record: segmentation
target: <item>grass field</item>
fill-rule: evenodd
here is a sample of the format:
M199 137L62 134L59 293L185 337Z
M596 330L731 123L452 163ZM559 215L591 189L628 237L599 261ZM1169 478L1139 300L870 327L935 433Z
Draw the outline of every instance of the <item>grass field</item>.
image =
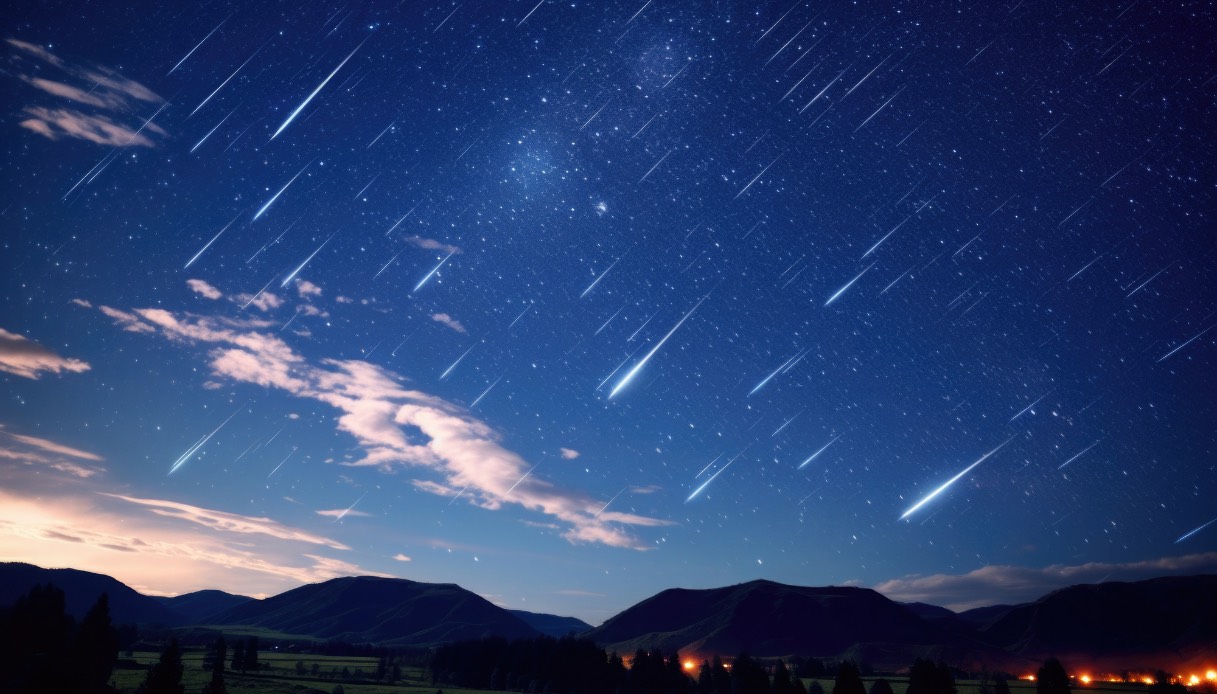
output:
M262 668L258 675L245 675L226 670L225 679L227 690L233 694L331 694L336 685L341 685L347 694L376 694L433 693L438 689L421 668L404 668L402 683L391 685L361 681L358 673L374 678L378 660L373 657L333 656L269 652L258 654ZM183 655L185 694L199 694L210 678L210 672L202 670L203 650L188 650ZM1074 688L1075 694L1144 694L1147 686L1137 683L1104 683ZM143 669L115 669L112 682L125 694L133 694L146 675ZM1010 680L1011 694L1035 694L1034 682ZM136 651L131 659L144 668L158 660L159 653ZM957 680L956 685L958 694L979 694L979 682L975 680ZM905 694L908 680L897 676L884 676L892 686L894 694ZM826 693L831 694L834 682L831 678L803 680L805 686L817 681ZM444 694L486 694L486 690L472 690L443 687ZM864 677L863 681L868 691L877 677ZM304 667L304 676L298 674L297 663ZM348 671L346 679L341 675L344 668Z

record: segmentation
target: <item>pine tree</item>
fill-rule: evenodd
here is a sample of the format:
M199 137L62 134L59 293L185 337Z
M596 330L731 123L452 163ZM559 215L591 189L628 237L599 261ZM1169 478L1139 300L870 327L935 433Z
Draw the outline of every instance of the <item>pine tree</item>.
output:
M893 694L893 690L890 683L885 679L881 678L874 681L869 691L869 694Z
M256 673L259 668L258 657L259 655L258 650L259 642L257 636L251 636L246 640L245 651L245 661L243 671L252 671Z
M1037 694L1072 694L1067 673L1061 662L1055 658L1049 658L1036 673L1036 688Z
M233 653L231 661L231 670L238 671L244 673L245 669L245 642L239 639L234 642Z
M73 645L71 659L76 675L77 691L83 694L92 694L110 691L108 681L118 657L118 635L111 623L107 594L103 593L82 621Z
M180 647L176 639L172 639L161 655L159 661L149 670L145 680L138 690L138 694L184 694L184 686L181 681L183 672Z
M211 675L211 679L204 689L204 694L226 694L227 690L224 680L224 675L225 663L227 652L227 646L225 640L221 634L217 639L213 647L215 658L212 666Z
M858 666L853 662L848 660L841 663L838 669L833 689L832 694L867 694L861 679Z
M794 694L794 686L791 679L791 675L789 670L784 662L779 660L775 668L773 677L772 686L773 694Z

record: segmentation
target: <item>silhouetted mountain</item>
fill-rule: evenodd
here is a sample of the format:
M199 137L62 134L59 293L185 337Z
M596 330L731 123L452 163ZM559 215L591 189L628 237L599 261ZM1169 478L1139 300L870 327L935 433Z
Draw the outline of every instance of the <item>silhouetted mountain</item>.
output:
M1181 666L1206 665L1205 656L1217 651L1217 575L1166 577L1131 583L1109 583L1074 586L1055 591L1032 603L1017 606L979 630L984 639L1011 652L1035 658L1050 655L1094 667L1115 667L1115 671L1143 666L1162 667L1168 670Z
M560 637L572 634L580 634L592 629L591 625L576 618L517 610L507 610L512 614L536 630L548 636Z
M363 576L338 578L318 584L306 585L263 600L253 600L228 610L215 618L219 624L254 626L292 634L308 635L326 639L393 645L422 646L495 635L511 638L534 637L540 633L509 612L454 584L429 584L400 579Z
M976 608L957 613L957 617L964 622L978 627L982 627L1002 617L1019 605L995 605Z
M951 620L957 617L956 613L946 608L930 604L918 602L901 602L900 604L922 618L928 621L939 620Z
M610 648L626 654L638 649L658 647L669 653L675 649L690 655L733 655L742 651L761 657L799 655L833 658L851 653L876 666L904 667L918 656L947 657L952 663L976 661L978 652L991 650L926 621L907 608L870 589L846 587L796 587L765 581L755 581L730 587L703 590L671 589L660 593L620 613L585 635Z
M214 618L225 611L254 599L217 590L202 590L173 597L159 597L153 598L181 617L182 622L188 624L210 624Z
M111 618L114 624L153 623L178 624L182 619L154 598L141 594L110 576L72 569L47 569L24 563L0 563L0 607L8 607L37 584L51 583L64 591L66 611L79 621L103 592L108 594Z

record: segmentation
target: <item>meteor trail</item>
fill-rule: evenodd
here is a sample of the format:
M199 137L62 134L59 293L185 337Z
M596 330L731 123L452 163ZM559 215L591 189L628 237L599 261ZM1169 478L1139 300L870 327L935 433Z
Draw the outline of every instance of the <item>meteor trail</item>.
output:
M612 399L620 390L626 386L665 343L697 309L704 302L705 296L693 306L653 348L622 378L609 394L609 399Z
M294 454L298 449L294 447L283 460L267 475L267 479L274 475Z
M249 403L245 403L235 411L210 433L203 437L179 457L172 466L168 474L172 474L183 465L217 433L238 413Z
M769 381L777 375L797 358L803 354L801 350L799 353L789 359L778 367L761 381L749 392L748 397L754 394L764 387Z
M235 109L228 114L214 127L203 136L190 151L192 153L196 150L233 114L236 109Z
M828 299L824 305L826 307L834 302L871 268L872 268L875 263L873 263L843 286Z
M253 59L262 48L259 48L245 61L225 80L198 105L187 117L192 116L201 108L213 97L234 77L242 70L249 61Z
M1189 344L1202 336L1215 326L1209 326L1196 335L1190 338L1157 360L1157 364L1165 360L1188 345Z
M502 495L505 497L511 493L520 483L532 473L539 464L539 463L531 467L516 483L515 483Z
M783 152L767 165L742 189L737 194L733 199L737 199L741 196L758 180L766 173L768 169L780 159L786 152Z
M210 32L175 65L166 75L170 74L176 70L182 64L227 21L232 16L231 14L222 21Z
M240 215L240 213L227 224L190 259L185 265L183 269L187 269L232 225Z
M282 288L287 286L290 282L325 246L335 236L333 234L328 238L294 270L284 279L280 286Z
M1099 439L1076 454L1064 463L1062 465L1058 466L1058 470L1062 469L1084 454L1090 450L1100 442L1103 440Z
M899 520L903 520L907 518L928 502L947 489L969 472L1009 443L1015 437L1011 437L1004 442L981 457L962 471L940 486L930 493L901 515Z
M477 405L497 384L501 380L502 376L501 376L492 383L473 401L469 407L471 409Z
M365 38L326 78L304 100L285 120L271 137L272 141L286 128L337 73L362 46L369 39Z
M1217 518L1209 521L1186 533L1177 539L1174 544L1178 544L1186 540L1216 522L1217 522Z
M1019 412L1010 419L1008 423L1011 423L1019 418L1024 414L1030 410L1047 396L1047 393L1033 402L1025 408Z
M594 279L594 281L581 293L580 298L586 296L621 259L621 257L619 257Z
M294 181L305 171L312 162L311 161L307 164L294 176L258 210L253 219L256 220L266 212L267 210Z
M451 251L448 255L443 258L426 276L425 275L416 286L413 291L416 292L424 286L429 280L447 261L456 251Z
M592 517L597 518L608 508L609 504L610 505L623 493L628 489L628 487L624 488L615 495Z
M724 471L729 468L735 459L733 459L713 474L709 478L690 494L685 503L688 503L695 498Z
M366 492L358 498L353 504L336 517L335 522L341 521L348 513L354 509L356 505L366 497L367 493Z
M469 353L476 347L478 343L476 343L468 349L441 374L440 380L444 380Z
M833 439L811 455L799 465L797 469L801 469L812 461L839 439L842 435L838 435Z

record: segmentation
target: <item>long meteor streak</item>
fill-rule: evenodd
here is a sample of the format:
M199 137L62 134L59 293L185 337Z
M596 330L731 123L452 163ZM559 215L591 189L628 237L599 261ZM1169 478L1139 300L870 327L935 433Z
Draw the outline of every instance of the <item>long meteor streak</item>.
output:
M1062 469L1083 455L1103 440L1101 439L1091 444L1059 466L1058 465L1058 470Z
M869 270L873 267L875 263L873 263L843 286L828 299L824 305L826 306L830 305L840 297L845 292Z
M699 495L723 472L728 469L735 459L734 458L717 471L689 495L685 503L688 503L694 499Z
M802 462L797 469L801 469L812 461L831 446L837 440L842 436L838 435Z
M324 87L362 46L367 40L366 38L324 79L318 86L285 120L271 137L271 140L275 139L299 114Z
M684 315L658 343L621 379L609 394L610 399L614 397L619 391L627 385L666 342L697 309L704 302L705 296L698 303Z
M190 259L185 265L183 269L187 269L233 224L240 215L239 212L236 218L235 217L227 224Z
M749 392L748 397L760 390L773 378L781 372L797 358L804 353L801 351L790 358L762 380Z
M366 492L358 498L353 504L336 517L335 522L340 521L350 512L354 509L356 505L366 497L367 493Z
M1184 541L1203 530L1209 526L1217 522L1217 518L1209 521L1186 533L1176 540L1174 544L1178 544Z
M588 294L601 280L621 259L620 257L615 260L601 273L594 280L581 294L579 298L582 298Z
M223 20L195 46L166 74L170 74L176 70L181 65L204 43L217 31L223 26L232 15L231 14Z
M424 286L429 280L447 261L456 251L451 251L448 255L443 258L426 276L424 276L416 286L413 291L416 292Z
M1011 437L1004 442L981 457L962 471L930 493L900 516L900 520L904 520L967 474L976 467L1009 443L1015 437Z
M329 242L334 236L333 234L328 238L294 270L284 279L280 286L281 288L286 287L295 276L304 269L304 268Z
M295 175L258 210L253 219L256 220L265 213L270 206L283 194L298 177L304 173L304 172L312 162L311 161Z
M172 474L183 465L217 433L238 413L249 403L244 404L235 411L210 433L202 438L192 446L175 461L168 474Z

